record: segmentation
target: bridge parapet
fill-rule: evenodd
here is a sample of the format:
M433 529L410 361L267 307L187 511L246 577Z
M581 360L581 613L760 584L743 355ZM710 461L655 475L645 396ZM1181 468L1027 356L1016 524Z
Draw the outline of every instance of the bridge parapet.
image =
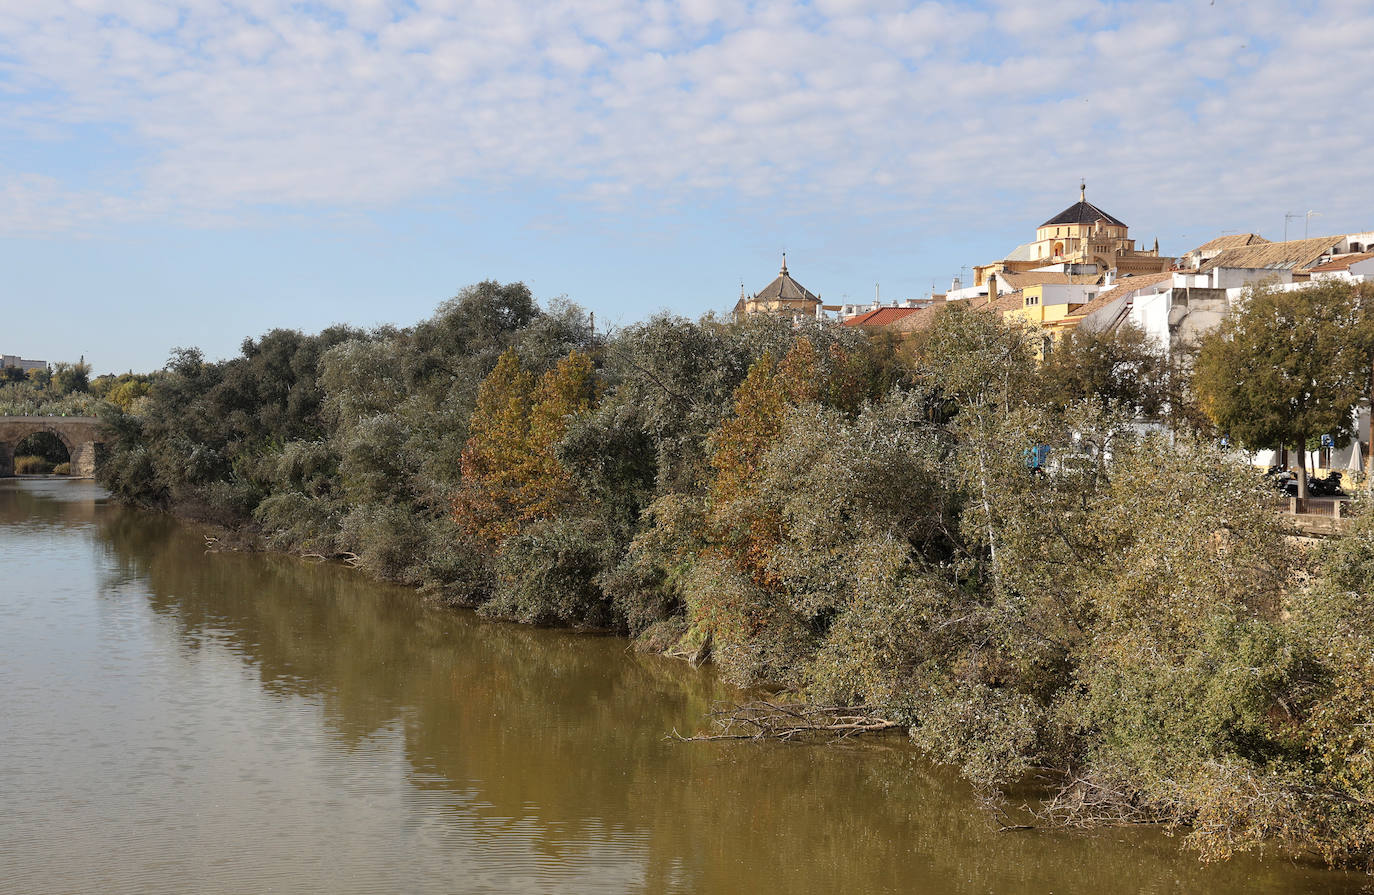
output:
M56 416L0 416L0 477L12 476L14 472L14 448L26 437L41 432L50 432L60 439L68 450L72 477L92 478L101 459L103 446L111 437L103 421L96 417Z

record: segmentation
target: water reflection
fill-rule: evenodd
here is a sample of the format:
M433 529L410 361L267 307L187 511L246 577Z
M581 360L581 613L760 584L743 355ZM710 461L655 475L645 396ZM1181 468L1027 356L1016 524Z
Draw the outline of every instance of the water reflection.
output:
M64 477L31 477L27 478L0 478L0 525L31 528L45 526L77 528L94 523L99 490L88 481L76 480Z
M664 740L667 730L694 728L713 702L733 695L713 677L670 660L629 653L624 642L500 624L421 603L412 592L372 584L347 569L264 555L206 554L200 535L165 518L84 501L60 501L28 484L0 491L0 559L16 562L5 540L15 528L42 519L54 548L79 556L85 538L98 547L88 598L107 607L86 623L106 631L140 605L148 620L137 646L113 657L113 673L143 682L152 668L169 668L155 692L158 709L127 707L145 722L117 732L115 777L134 780L144 771L225 801L227 821L208 825L195 840L207 850L199 861L132 847L114 861L108 882L223 892L288 888L338 891L949 892L1228 892L1355 891L1365 878L1249 860L1205 868L1156 831L1112 831L1091 835L995 832L958 782L919 759L899 738L829 748L778 744L681 744ZM169 798L150 798L147 806L120 804L153 834L205 824L188 804L182 817L167 817ZM99 819L77 843L110 859L114 838ZM101 695L137 703L128 687ZM0 859L33 871L0 844ZM17 574L42 576L43 561ZM228 765L227 783L208 785Z

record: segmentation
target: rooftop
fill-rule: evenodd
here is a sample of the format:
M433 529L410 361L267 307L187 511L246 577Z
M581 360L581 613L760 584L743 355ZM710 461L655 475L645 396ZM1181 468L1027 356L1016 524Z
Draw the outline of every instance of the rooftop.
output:
M1101 277L1097 274L1071 274L1054 271L1003 271L995 275L999 280L1006 283L1009 289L1019 290L1029 286L1047 284L1070 284L1089 285L1096 284Z
M770 301L777 300L801 300L820 303L819 297L809 291L790 276L786 263L785 253L779 276L754 296L754 300Z
M1042 227L1067 224L1091 224L1101 221L1107 224L1123 227L1127 226L1124 222L1094 205L1086 201L1085 190L1085 184L1080 184L1080 201L1066 209L1051 219L1040 225Z
M1268 244L1268 240L1256 233L1245 233L1243 234L1228 234L1213 239L1191 250L1188 254L1213 254L1229 249L1261 244Z
M1341 237L1329 236L1283 242L1270 242L1228 249L1202 264L1198 270L1204 271L1219 267L1228 268L1289 270L1306 268L1330 252L1341 241Z
M1348 254L1319 265L1309 268L1313 272L1335 272L1347 270L1354 264L1374 258L1374 252L1364 252L1360 253Z
M1172 270L1156 273L1132 276L1121 280L1110 288L1098 293L1093 299L1080 308L1074 317L1084 317L1108 305L1117 299L1135 294L1147 288L1172 279Z
M916 313L920 309L914 308L885 307L872 310L864 314L846 319L843 325L850 326L885 326Z

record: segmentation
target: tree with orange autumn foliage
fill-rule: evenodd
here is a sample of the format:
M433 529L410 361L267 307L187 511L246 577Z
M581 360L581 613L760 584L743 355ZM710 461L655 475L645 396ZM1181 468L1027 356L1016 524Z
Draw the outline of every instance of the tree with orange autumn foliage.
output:
M515 352L509 349L482 383L470 426L469 440L461 458L463 482L454 503L454 517L461 528L494 550L532 521L552 518L576 501L577 491L568 473L553 453L570 420L588 412L595 402L595 384L591 358L576 349L536 381L532 373L523 369Z

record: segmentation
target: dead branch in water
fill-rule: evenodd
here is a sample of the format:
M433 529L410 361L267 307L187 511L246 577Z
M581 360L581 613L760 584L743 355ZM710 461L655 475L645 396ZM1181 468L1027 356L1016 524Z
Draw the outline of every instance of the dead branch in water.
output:
M1053 797L1031 812L1037 819L1052 826L1071 828L1084 828L1111 825L1118 826L1167 822L1170 818L1161 812L1142 805L1128 792L1117 787L1066 772L1064 781Z
M861 734L893 729L904 726L880 715L882 708L870 706L839 706L795 703L781 704L762 700L715 709L710 714L711 722L717 729L716 733L683 736L674 731L671 736L682 742L720 740L771 739L788 740L811 735L827 735L839 740Z
M687 660L692 667L699 667L709 658L712 647L712 636L708 633L696 649L690 650L680 647L669 650L663 654L669 657Z

